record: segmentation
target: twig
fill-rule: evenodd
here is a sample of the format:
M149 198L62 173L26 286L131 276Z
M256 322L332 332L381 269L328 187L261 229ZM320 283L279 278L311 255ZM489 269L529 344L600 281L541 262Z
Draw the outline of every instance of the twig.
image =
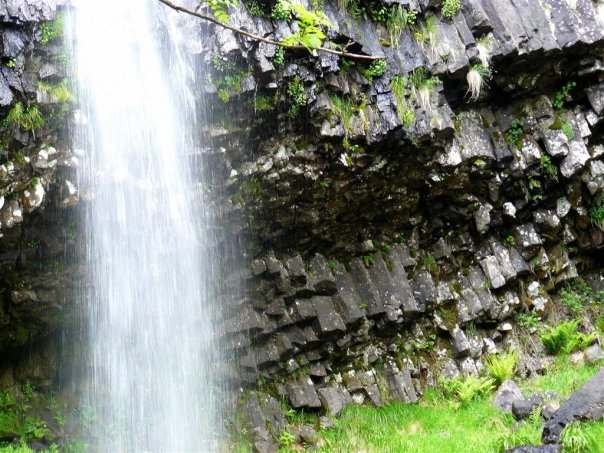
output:
M382 59L384 57L359 54L340 51L323 47L308 47L300 45L295 45L285 44L281 42L272 40L246 31L230 25L223 23L212 17L195 11L193 11L173 3L169 0L160 0L158 1L175 10L210 22L239 34L257 41L293 50L305 50L310 51L314 50L332 54L352 59L361 60L368 60L372 61Z

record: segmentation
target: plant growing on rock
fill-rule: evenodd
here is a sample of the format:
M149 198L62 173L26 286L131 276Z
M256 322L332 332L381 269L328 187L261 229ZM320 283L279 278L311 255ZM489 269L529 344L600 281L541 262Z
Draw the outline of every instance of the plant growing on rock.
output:
M410 73L409 78L412 87L412 91L420 106L422 108L427 111L431 111L431 96L440 82L439 77L430 77L427 69L423 67L420 67L415 69Z
M554 164L551 159L552 158L544 153L541 155L540 164L541 168L553 179L557 181L558 177L558 168Z
M491 75L490 70L481 63L474 63L470 68L467 75L468 91L467 91L470 95L469 101L475 101L479 98L481 93L484 86L486 86L486 81L490 79Z
M408 107L405 94L408 81L405 77L398 75L393 77L390 82L390 86L395 99L395 103L397 108L397 114L402 123L405 128L409 127L415 120L415 114L413 110Z
M390 36L390 41L394 47L398 47L398 42L403 29L407 28L411 28L415 26L417 19L417 11L410 9L408 9L401 5L394 5L391 9L386 22L386 27L388 28Z
M21 102L17 102L11 109L4 121L6 126L14 126L25 132L32 132L34 135L35 130L39 128L44 124L44 120L36 104L25 108Z
M561 126L560 130L562 131L569 141L571 141L575 138L575 134L573 129L571 125L567 122L566 122Z
M505 135L506 140L509 144L513 145L517 145L520 140L524 135L524 120L517 118L512 121L510 128L507 131Z
M382 76L385 73L387 66L386 62L383 58L382 60L377 60L373 62L367 68L360 70L367 79L372 80L373 78Z
M560 110L564 107L564 104L568 101L570 92L576 87L576 82L571 81L565 84L562 89L555 94L552 104L555 109Z
M592 207L589 212L589 215L592 225L599 229L599 230L604 231L604 203L598 206Z
M436 18L432 15L427 15L424 23L414 31L414 36L418 43L423 46L428 46L435 54L437 50L436 25Z
M55 40L62 36L64 31L64 15L60 12L55 19L54 21L44 22L39 25L39 29L41 33L40 41L42 45L46 45L50 42Z
M483 67L488 68L490 67L490 63L492 47L492 41L491 36L487 35L481 37L476 40L476 48L478 53L478 57Z
M441 10L442 15L445 19L452 20L457 13L461 10L462 5L460 0L444 0L442 5Z
M506 353L490 355L485 361L485 366L490 376L494 381L497 386L501 385L503 382L512 378L514 374L515 368L519 358L519 355L517 351L511 351Z
M290 114L293 118L297 116L302 106L306 105L307 99L304 90L304 86L301 77L296 77L289 81L287 88L287 94L290 99Z
M536 313L532 312L525 313L519 313L517 317L517 321L519 326L524 329L532 329L538 327L540 322L540 318Z

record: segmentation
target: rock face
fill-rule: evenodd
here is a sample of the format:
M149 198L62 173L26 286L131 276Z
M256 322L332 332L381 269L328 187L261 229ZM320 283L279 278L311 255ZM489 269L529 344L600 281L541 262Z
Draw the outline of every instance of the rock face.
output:
M332 24L328 39L352 51L385 57L386 70L329 54L287 50L281 59L274 47L198 21L186 22L189 50L203 77L199 88L210 108L202 114L206 149L196 150L196 165L213 197L206 209L218 218L210 239L218 257L237 248L239 260L221 264L222 293L212 294L219 304L220 342L229 355L230 383L255 389L263 381L261 393L243 402L257 450L275 451L275 437L286 424L274 399L277 395L297 409L337 414L348 404L383 404L391 398L413 404L438 377L476 374L483 368L482 357L508 346L519 310L545 316L556 309L556 287L602 265L603 232L590 214L602 206L604 189L604 74L604 31L601 2L544 0L470 0L452 20L442 18L440 1L417 0L396 2L417 12L416 24L393 35L368 9L356 19L332 0L324 1L324 11ZM9 141L0 154L0 264L3 278L0 355L10 357L8 381L36 375L34 359L22 360L25 347L47 351L47 336L68 316L73 278L77 276L77 225L70 216L80 197L72 173L77 160L65 144L64 117L55 133L49 128L0 127ZM45 42L39 21L53 20L59 2L52 0L11 0L0 3L0 113L4 119L17 103L37 105L48 114L59 106L38 82L57 85L64 78L58 41ZM272 2L244 3L230 10L230 24L278 40L298 30L295 20L269 20ZM491 78L476 97L468 95L467 74L479 64L490 69ZM513 412L512 400L500 404Z
M543 432L542 437L543 443L557 443L564 428L568 423L575 421L600 420L604 418L604 368L569 398L553 415L546 423Z
M66 327L72 318L71 310L81 275L77 260L78 252L79 223L73 207L79 200L75 171L78 160L66 145L70 100L63 90L64 98L58 99L55 90L63 86L66 75L63 62L64 51L59 45L61 30L57 24L53 35L47 33L43 38L40 21L54 21L59 2L34 0L9 0L0 2L0 117L3 121L0 127L0 301L0 385L5 388L27 380L39 388L51 385L57 376L61 352L55 337L57 331Z

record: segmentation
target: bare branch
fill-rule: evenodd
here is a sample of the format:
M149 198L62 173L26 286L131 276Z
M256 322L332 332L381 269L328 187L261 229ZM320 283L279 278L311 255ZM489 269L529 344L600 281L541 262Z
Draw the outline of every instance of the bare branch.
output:
M230 25L223 23L212 17L183 7L175 4L168 0L158 0L162 3L174 10L208 21L233 32L257 41L289 49L296 50L316 51L328 53L352 59L373 61L383 59L383 57L377 56L359 54L336 50L323 47L307 47L300 45L290 45L263 37L246 31Z

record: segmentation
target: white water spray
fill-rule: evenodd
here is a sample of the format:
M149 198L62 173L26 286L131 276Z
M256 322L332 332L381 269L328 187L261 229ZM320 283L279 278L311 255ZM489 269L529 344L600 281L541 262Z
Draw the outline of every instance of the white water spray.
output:
M76 68L83 116L87 119L75 140L87 153L82 185L90 192L87 207L87 239L90 286L84 294L90 300L87 317L90 340L90 360L88 401L98 418L95 451L205 452L214 450L220 419L216 393L211 385L212 369L219 362L212 343L212 318L207 293L207 267L212 260L205 253L203 227L197 227L203 209L195 199L188 159L196 145L193 133L196 129L193 100L189 93L190 65L159 23L160 4L153 0L76 0L75 7Z

